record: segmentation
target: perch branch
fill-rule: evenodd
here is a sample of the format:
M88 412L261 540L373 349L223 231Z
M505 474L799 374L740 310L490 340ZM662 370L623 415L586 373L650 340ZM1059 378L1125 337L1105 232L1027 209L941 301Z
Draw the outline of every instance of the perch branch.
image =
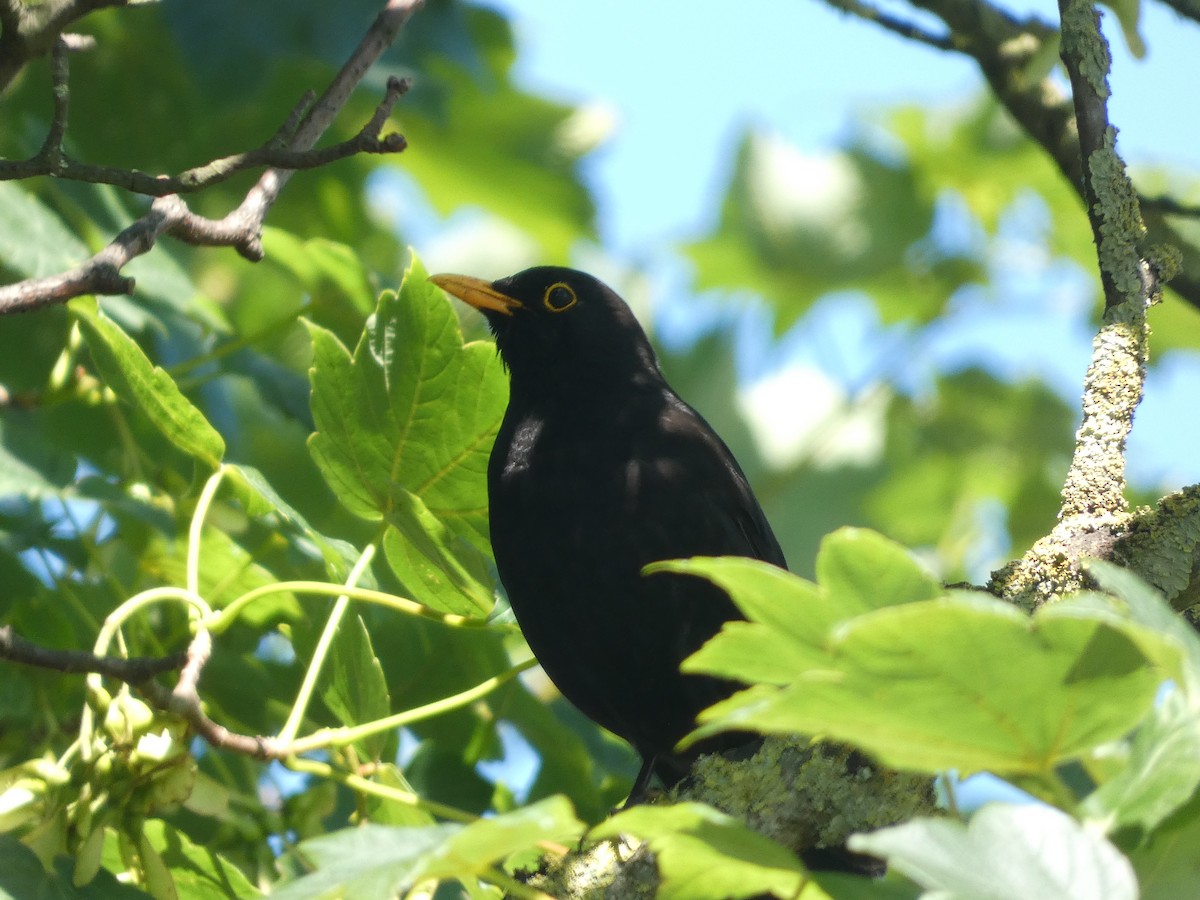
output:
M23 281L0 289L0 314L31 310L86 294L115 294L132 292L134 281L120 271L132 259L149 251L164 233L188 243L201 246L231 246L246 258L256 262L263 257L261 234L265 217L293 172L288 166L307 160L316 166L340 157L347 145L354 144L360 153L363 145L377 141L382 149L370 152L395 152L404 146L400 135L379 136L395 102L407 91L408 81L390 78L384 98L358 136L344 144L316 151L311 150L373 64L424 0L389 0L354 51L321 97L310 105L307 99L294 111L279 133L289 135L284 147L278 140L250 153L220 161L190 172L192 178L213 182L229 176L230 160L241 160L244 169L246 156L261 154L254 166L283 160L280 166L267 169L237 208L218 221L194 214L175 192L156 198L148 212L117 235L111 243L92 257L67 272ZM65 104L61 119L65 126Z
M1059 0L1062 23L1062 57L1071 81L1084 177L1083 190L1096 247L1105 299L1104 321L1093 345L1092 362L1085 378L1082 422L1078 433L1075 454L1064 486L1060 519L1083 515L1119 517L1125 515L1125 444L1143 393L1148 347L1147 306L1159 297L1160 289L1152 266L1138 252L1146 236L1136 193L1115 148L1116 133L1108 121L1107 102L1110 92L1107 79L1112 59L1099 26L1099 15L1091 0Z

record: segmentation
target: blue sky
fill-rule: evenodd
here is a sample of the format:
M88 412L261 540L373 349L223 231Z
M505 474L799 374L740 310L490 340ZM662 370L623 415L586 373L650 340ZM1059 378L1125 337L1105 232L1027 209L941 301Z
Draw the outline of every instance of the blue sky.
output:
M517 78L528 87L563 100L596 104L613 117L613 135L585 161L585 174L599 202L601 238L608 253L651 270L661 335L669 341L671 296L687 287L669 249L672 243L703 233L716 211L735 141L747 125L768 129L809 154L834 150L864 114L908 101L939 105L967 102L984 88L976 67L968 58L915 44L812 0L748 0L736 5L706 0L684 4L623 0L493 0L513 21L518 41ZM1094 301L1088 276L1048 264L1007 309L965 310L931 347L931 364L954 366L978 360L1007 377L1041 376L1070 403L1075 405L1091 343L1086 318ZM1149 51L1142 61L1132 58L1113 15L1106 10L1103 22L1115 55L1109 116L1120 131L1119 148L1130 164L1200 171L1200 117L1173 108L1182 85L1195 83L1198 28L1157 3L1143 3L1140 31ZM1200 445L1200 423L1180 421L1179 409L1192 407L1200 388L1200 356L1175 353L1154 369L1130 445L1130 476L1143 487L1165 490L1200 480L1200 459L1188 449ZM871 352L878 331L862 319L861 307L847 306L821 312L846 339L845 359ZM793 363L818 352L800 333L782 342ZM1056 20L1056 5L1041 1L1007 8ZM1051 294L1056 316L1048 322L1046 300ZM1044 343L1029 342L1030 331L1043 335ZM778 361L778 352L759 355Z
M722 185L729 152L741 128L749 123L767 126L808 152L831 148L861 113L903 102L947 103L975 96L983 84L974 63L964 56L940 52L902 39L868 23L844 15L815 0L745 0L738 4L701 0L685 4L628 0L499 0L493 4L510 15L518 35L518 77L529 86L567 100L600 102L614 110L618 125L612 139L588 162L588 173L600 199L602 236L616 250L634 254L647 242L682 236L701 228ZM1194 61L1200 30L1157 4L1147 2L1141 31L1149 50L1143 62L1131 59L1111 13L1104 16L1114 55L1112 118L1121 130L1120 147L1130 161L1196 165L1200 136L1200 116L1170 112L1179 85L1196 82ZM1009 7L1057 19L1055 4L1042 2Z

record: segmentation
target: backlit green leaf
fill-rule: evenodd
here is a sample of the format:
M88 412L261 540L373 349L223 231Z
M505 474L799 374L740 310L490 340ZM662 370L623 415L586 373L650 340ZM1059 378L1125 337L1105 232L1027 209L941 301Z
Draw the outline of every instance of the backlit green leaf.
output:
M318 430L309 441L315 459L335 493L353 513L367 519L384 519L391 527L384 540L389 559L414 598L438 608L466 612L487 611L493 594L487 567L486 471L488 456L507 402L507 383L493 346L481 342L464 345L455 313L443 293L429 282L415 258L398 293L384 292L352 357L330 332L310 324L314 347L312 410Z
M76 299L70 305L81 326L93 359L105 384L123 400L138 409L176 447L210 467L218 467L225 452L224 441L196 406L186 398L169 375L161 368L152 364L138 345L101 311L93 300Z

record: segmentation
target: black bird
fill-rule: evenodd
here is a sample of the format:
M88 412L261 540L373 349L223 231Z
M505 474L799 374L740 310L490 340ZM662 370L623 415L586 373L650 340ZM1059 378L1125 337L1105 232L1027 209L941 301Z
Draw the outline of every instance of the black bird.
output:
M700 578L666 573L642 576L642 567L653 561L702 555L750 556L787 568L783 553L738 463L715 431L666 383L646 335L623 299L596 278L568 268L536 267L491 283L462 275L435 275L429 280L484 313L510 375L511 396L487 469L491 540L498 571L516 617L535 656L561 693L591 719L630 742L644 759L631 797L639 799L653 773L670 786L683 777L694 754L673 754L675 743L694 727L697 713L736 690L731 682L679 673L680 663L739 613L724 592ZM727 737L699 749L710 750L732 745Z

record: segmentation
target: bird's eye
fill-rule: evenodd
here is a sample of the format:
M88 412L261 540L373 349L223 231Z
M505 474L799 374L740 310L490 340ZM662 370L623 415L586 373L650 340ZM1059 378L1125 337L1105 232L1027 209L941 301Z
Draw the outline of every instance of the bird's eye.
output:
M567 283L559 282L548 287L544 295L543 302L546 309L555 313L562 312L574 306L579 301L575 292Z

